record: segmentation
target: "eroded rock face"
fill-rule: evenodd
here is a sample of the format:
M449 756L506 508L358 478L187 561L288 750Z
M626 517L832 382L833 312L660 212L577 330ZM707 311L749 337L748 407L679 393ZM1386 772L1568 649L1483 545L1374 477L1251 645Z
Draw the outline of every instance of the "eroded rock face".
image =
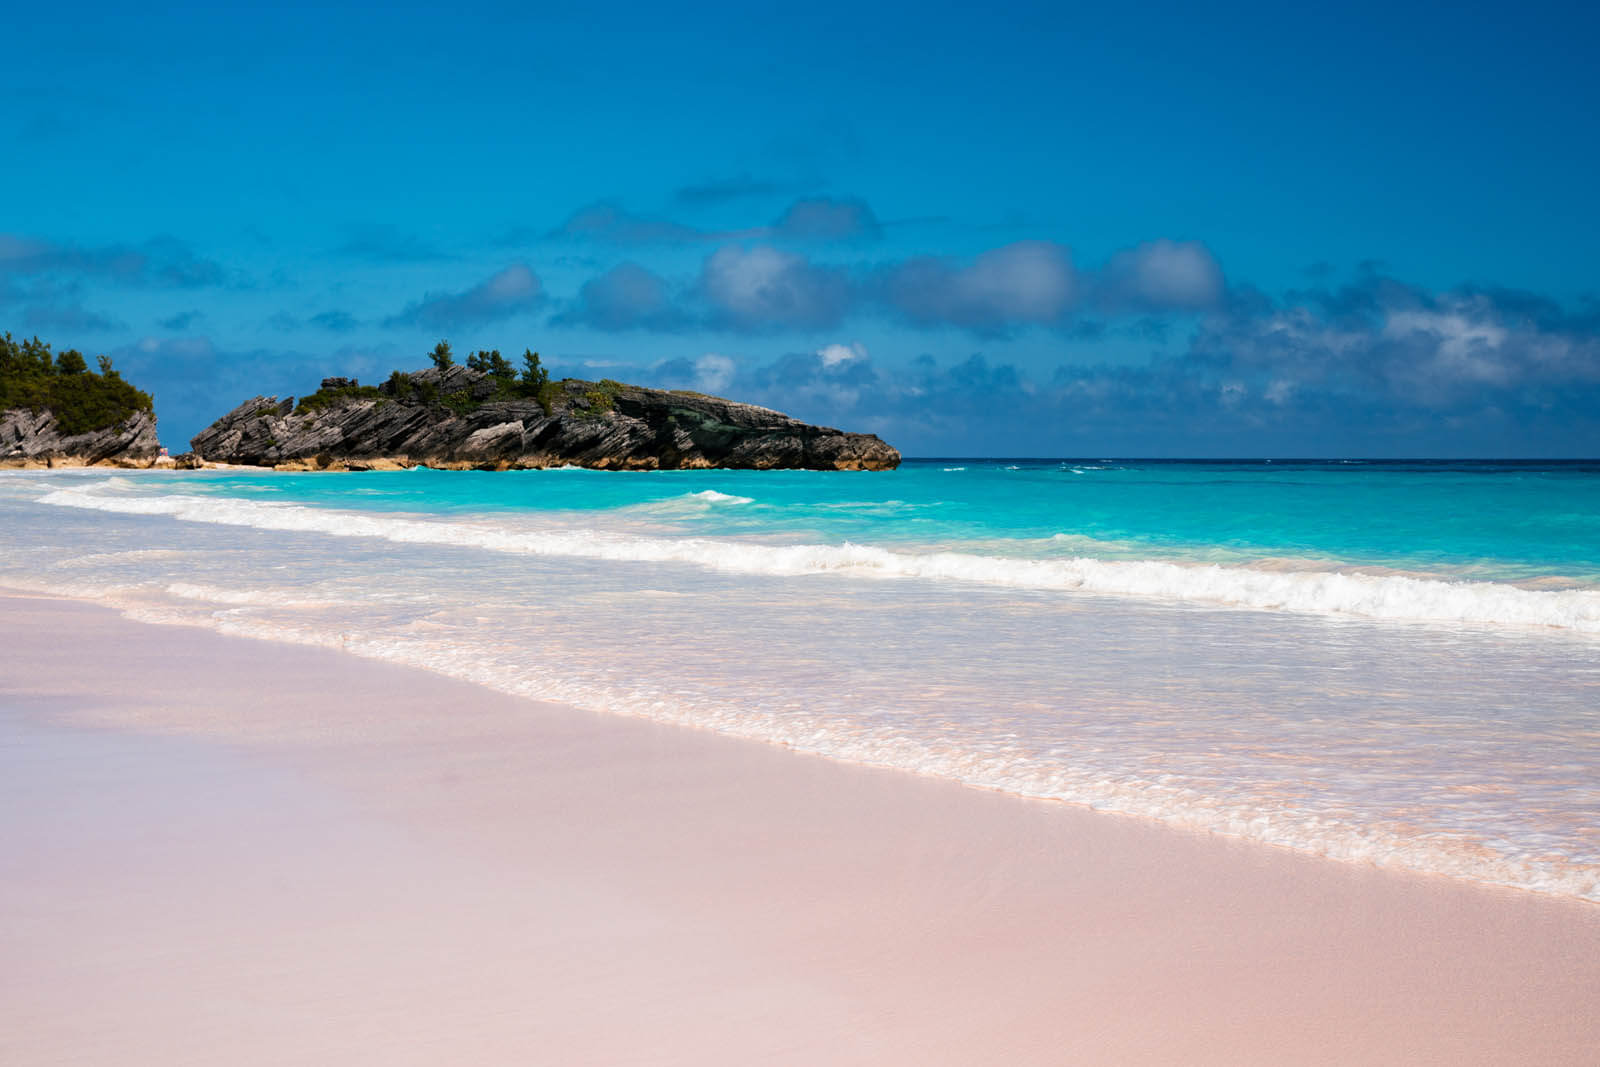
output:
M47 410L35 412L23 408L0 412L0 467L40 468L103 465L126 467L147 467L153 465L160 455L155 416L140 411L118 426L69 436L62 433L53 414Z
M537 468L567 465L626 470L699 468L883 470L899 466L900 454L878 437L805 424L776 411L699 394L569 380L550 388L543 404L532 399L494 400L495 383L477 371L456 365L444 371L431 369L411 375L412 389L403 395L349 396L312 411L294 415L292 401L260 396L244 402L191 440L194 453L209 462L308 469L375 469L397 466L492 469Z

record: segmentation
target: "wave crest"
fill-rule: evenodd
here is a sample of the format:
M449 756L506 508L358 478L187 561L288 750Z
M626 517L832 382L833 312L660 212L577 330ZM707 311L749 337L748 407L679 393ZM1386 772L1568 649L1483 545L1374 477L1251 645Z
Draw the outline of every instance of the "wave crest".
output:
M1097 594L1250 609L1290 611L1395 621L1556 629L1585 634L1600 634L1600 592L1585 590L1534 590L1498 583L1326 571L1283 571L1233 565L1180 563L1160 560L1015 559L956 552L906 552L853 543L774 545L705 538L640 537L589 529L515 529L487 524L351 512L275 502L183 495L140 497L99 493L90 488L68 487L46 494L40 503L133 514L164 515L184 521L336 536L381 538L399 543L450 545L517 554L690 565L727 573L774 576L837 574L883 579L953 581L1017 589ZM748 501L716 492L718 502Z

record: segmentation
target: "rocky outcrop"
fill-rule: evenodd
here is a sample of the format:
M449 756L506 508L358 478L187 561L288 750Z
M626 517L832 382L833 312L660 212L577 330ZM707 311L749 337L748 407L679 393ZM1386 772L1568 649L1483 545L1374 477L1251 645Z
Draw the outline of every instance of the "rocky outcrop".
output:
M401 466L488 469L539 468L568 465L627 470L701 468L883 470L899 466L900 454L877 437L806 424L775 411L696 393L647 389L608 382L568 380L546 386L538 398L507 398L505 387L477 370L454 366L397 377L379 389L363 388L350 379L325 379L322 390L296 414L293 400L259 396L244 402L191 440L193 452L207 462L312 470L331 469L362 470Z
M12 409L0 413L0 467L17 468L77 467L99 465L123 467L147 467L155 465L160 455L155 416L147 412L138 412L120 424L103 429L72 435L62 433L54 415L48 410Z

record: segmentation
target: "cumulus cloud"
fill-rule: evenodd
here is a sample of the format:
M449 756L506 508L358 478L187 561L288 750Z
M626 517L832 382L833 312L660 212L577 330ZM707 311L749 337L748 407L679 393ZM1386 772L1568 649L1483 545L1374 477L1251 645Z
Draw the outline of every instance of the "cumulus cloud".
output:
M1318 396L1371 401L1430 410L1444 410L1477 404L1558 404L1600 384L1600 333L1592 323L1559 315L1550 304L1465 289L1432 293L1384 278L1373 278L1344 292L1300 297L1261 314L1220 316L1208 321L1193 339L1191 358L1232 372L1245 394L1278 399Z
M687 389L714 394L726 394L740 391L735 385L740 376L739 362L733 358L717 353L707 353L694 359L678 358L663 361L650 366L630 366L618 372L632 375L634 379L662 388Z
M1251 299L1241 307L1205 317L1181 350L1133 367L1062 366L1049 387L1080 428L1140 425L1187 443L1205 441L1218 454L1374 455L1465 454L1587 455L1600 445L1600 322L1562 313L1547 301L1466 289L1432 292L1374 275L1339 290L1299 293L1283 300Z
M689 324L689 316L678 304L666 281L638 264L629 260L584 283L575 302L551 319L553 325L583 326L606 331L620 331L633 329L674 330Z
M1118 251L1099 270L1079 270L1066 246L1044 241L1023 241L986 251L965 262L929 257L912 258L883 270L878 291L883 304L906 320L924 326L956 325L983 336L1003 336L1027 326L1066 328L1075 336L1092 336L1106 332L1105 318L1132 320L1124 329L1152 338L1166 331L1169 325L1157 316L1186 316L1216 310L1229 296L1220 264L1204 244L1161 239Z
M967 260L921 256L868 269L820 263L801 253L767 243L725 245L706 257L696 284L678 291L638 263L626 262L585 283L575 301L551 322L607 330L649 329L669 331L698 326L749 332L827 328L858 312L877 312L922 327L956 327L984 337L1002 337L1029 327L1050 328L1081 340L1115 331L1159 342L1171 331L1172 320L1215 311L1240 296L1229 292L1215 257L1200 243L1160 240L1117 252L1101 271L1079 271L1065 246L1046 241L1023 241L987 250ZM815 216L787 216L763 235L787 227L813 226L840 236L862 230L871 213L854 201L817 201Z
M1205 311L1219 306L1225 294L1225 282L1220 265L1205 245L1195 241L1178 242L1162 239L1143 243L1114 254L1100 273L1098 292L1100 303L1107 310Z
M848 362L868 359L867 349L861 342L857 341L848 345L840 343L831 343L816 352L824 367L835 367Z
M950 324L989 334L1000 334L1021 325L1055 324L1064 321L1079 293L1079 280L1068 249L1052 242L1023 241L986 251L967 263L929 257L908 260L889 269L883 281L883 296L888 306L910 321L922 325Z
M728 388L736 395L813 421L872 429L912 454L1335 455L1521 454L1592 455L1600 446L1600 308L1572 315L1538 296L1465 288L1434 293L1375 275L1341 291L1304 292L1278 301L1258 296L1202 317L1188 335L1144 361L1124 365L1068 364L1043 374L975 353L948 363L926 356L882 368L860 344L835 343L762 361L742 360Z
M817 265L799 255L768 246L743 247L730 245L717 250L703 264L698 289L716 324L749 330L828 327L837 324L851 307L852 289L848 276L841 269Z
M1570 312L1534 294L1466 287L1430 292L1368 271L1349 286L1296 292L1277 298L1243 289L1165 338L1149 358L1121 364L1073 363L1042 369L971 351L952 359L871 352L859 342L829 341L813 348L764 357L715 353L615 371L643 383L730 395L811 421L879 433L910 455L1276 455L1280 456L1593 455L1600 451L1600 304Z
M737 368L735 361L728 357L713 353L708 353L695 360L693 366L695 384L700 391L711 393L719 393L725 391L734 381Z
M385 321L386 326L415 326L442 329L498 321L540 308L545 299L541 280L527 264L518 263L507 267L475 286L460 292L431 293Z

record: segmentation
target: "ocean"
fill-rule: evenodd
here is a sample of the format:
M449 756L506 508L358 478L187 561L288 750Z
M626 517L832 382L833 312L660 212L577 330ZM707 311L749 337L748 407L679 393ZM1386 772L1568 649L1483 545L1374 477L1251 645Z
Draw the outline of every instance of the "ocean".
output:
M0 587L108 601L135 619L339 648L585 709L679 723L817 753L1349 860L1600 902L1600 463L1199 462L951 459L908 461L898 472L391 472L360 474L69 471L0 473Z

